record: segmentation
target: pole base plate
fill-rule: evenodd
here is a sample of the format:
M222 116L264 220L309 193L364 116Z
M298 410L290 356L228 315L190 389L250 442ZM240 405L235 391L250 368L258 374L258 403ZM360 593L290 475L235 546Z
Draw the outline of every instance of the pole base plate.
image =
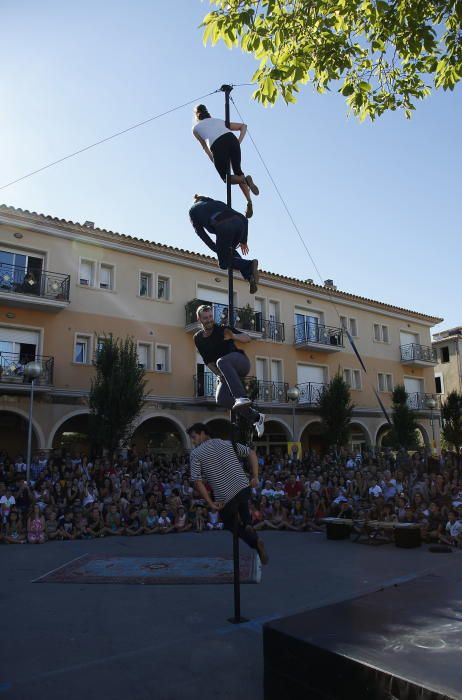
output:
M240 618L233 617L229 618L226 620L232 624L241 624L249 621L249 619L244 617L238 617Z

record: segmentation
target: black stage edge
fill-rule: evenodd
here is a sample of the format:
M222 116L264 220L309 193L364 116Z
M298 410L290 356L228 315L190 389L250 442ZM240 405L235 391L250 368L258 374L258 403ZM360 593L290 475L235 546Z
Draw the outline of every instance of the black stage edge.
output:
M264 624L264 700L462 700L462 567L458 557L451 572L431 574L357 598Z

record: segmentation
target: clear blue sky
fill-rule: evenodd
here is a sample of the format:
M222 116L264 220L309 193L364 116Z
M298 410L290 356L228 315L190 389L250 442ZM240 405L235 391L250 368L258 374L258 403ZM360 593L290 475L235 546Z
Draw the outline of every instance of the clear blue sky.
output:
M236 88L233 95L295 219L324 279L332 278L340 289L445 318L444 327L461 324L460 298L461 222L461 145L462 103L460 87L454 94L439 92L420 104L411 122L399 114L386 115L376 122L359 124L353 117L347 118L345 101L338 94L316 95L308 85L296 105L266 109L251 101L251 87ZM256 64L253 58L222 46L204 48L198 27L210 4L199 0L179 0L175 2L91 0L68 3L56 0L3 0L0 25L1 105L0 118L0 185L125 127L212 91L225 82L248 82ZM194 191L224 199L224 186L191 133L192 107L187 107L0 192L0 202L77 221L93 220L97 226L200 252L207 252L190 227L187 213ZM304 279L317 276L249 140L243 143L243 164L261 188L250 230L251 254L259 258L263 269ZM223 116L223 94L205 100L212 114ZM244 207L243 197L235 190L234 205Z

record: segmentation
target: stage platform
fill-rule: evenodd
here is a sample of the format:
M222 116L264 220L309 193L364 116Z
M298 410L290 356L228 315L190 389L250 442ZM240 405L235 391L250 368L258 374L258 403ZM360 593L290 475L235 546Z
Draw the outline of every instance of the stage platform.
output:
M445 567L444 572L428 574L407 582L353 599L270 622L264 626L264 696L265 700L380 700L462 700L462 574L459 557L453 569Z

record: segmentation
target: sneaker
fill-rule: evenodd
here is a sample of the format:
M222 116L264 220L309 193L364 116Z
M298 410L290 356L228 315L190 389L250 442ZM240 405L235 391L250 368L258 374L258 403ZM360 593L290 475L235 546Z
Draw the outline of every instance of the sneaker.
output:
M250 399L246 397L241 397L236 399L234 405L233 404L232 410L238 410L242 408L251 404L252 403Z
M258 196L259 194L259 189L255 184L253 181L252 177L248 174L245 178L245 180L251 191L254 195Z
M258 537L257 544L257 549L261 563L264 565L268 564L269 560L269 558L264 545L263 541L259 538Z
M259 414L259 419L254 423L254 427L257 434L258 438L262 437L264 433L264 426L265 418L266 418L265 414Z
M246 212L245 214L246 218L250 219L253 215L253 208L252 201L249 200L247 203Z
M251 265L251 272L249 280L249 288L250 294L255 294L258 290L258 282L259 278L258 265L258 259L253 259Z

